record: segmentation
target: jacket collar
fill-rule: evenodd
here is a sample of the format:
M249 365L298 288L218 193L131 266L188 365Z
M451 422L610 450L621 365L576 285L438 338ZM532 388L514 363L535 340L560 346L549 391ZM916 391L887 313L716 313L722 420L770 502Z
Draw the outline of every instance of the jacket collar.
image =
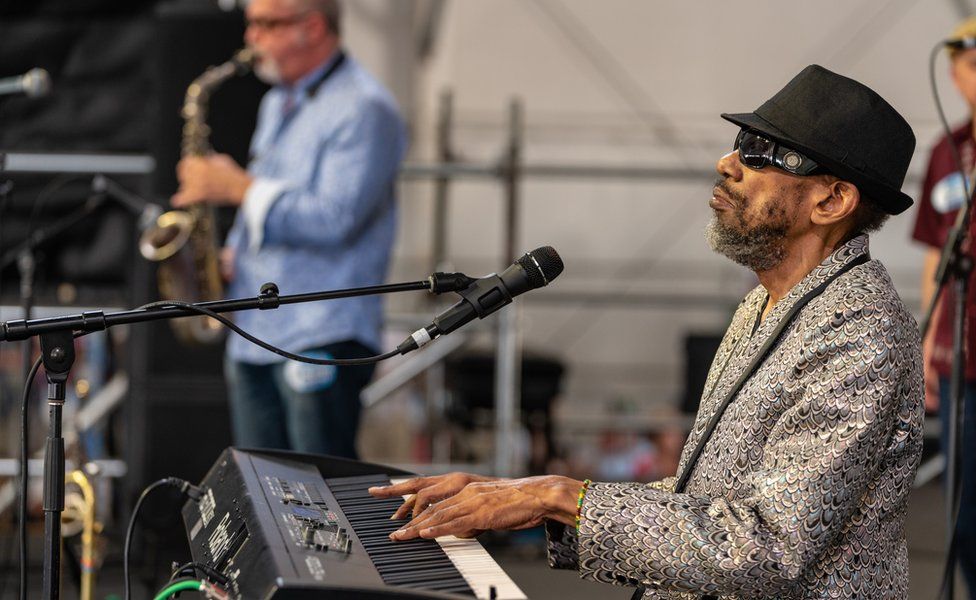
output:
M776 304L756 331L750 345L754 348L763 343L765 339L776 327L779 322L803 296L832 277L852 261L869 253L869 243L867 234L860 234L840 246L798 283ZM753 305L754 319L758 319L760 313L769 295L762 286L758 286L749 296L747 302ZM754 320L748 324L746 331L751 331L755 324Z

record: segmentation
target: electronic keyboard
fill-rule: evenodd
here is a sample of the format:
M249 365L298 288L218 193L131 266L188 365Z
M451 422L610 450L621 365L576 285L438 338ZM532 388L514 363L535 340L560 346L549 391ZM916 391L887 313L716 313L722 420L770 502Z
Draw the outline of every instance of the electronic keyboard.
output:
M476 540L450 537L394 542L387 536L407 521L390 519L403 500L373 498L366 489L406 478L413 475L390 467L330 457L278 451L226 449L201 483L202 499L185 503L182 512L194 561L206 564L228 578L223 586L234 599L291 599L320 598L353 599L379 598L482 599L515 600L527 598Z

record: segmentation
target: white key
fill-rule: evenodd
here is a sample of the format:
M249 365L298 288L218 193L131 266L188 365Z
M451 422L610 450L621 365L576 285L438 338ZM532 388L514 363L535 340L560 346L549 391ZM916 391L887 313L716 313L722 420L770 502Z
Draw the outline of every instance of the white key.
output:
M452 536L443 536L436 539L451 561L469 584L479 600L489 600L491 596L491 587L495 588L497 600L528 600L525 595L476 539L463 539ZM395 484L406 480L405 479L391 480Z

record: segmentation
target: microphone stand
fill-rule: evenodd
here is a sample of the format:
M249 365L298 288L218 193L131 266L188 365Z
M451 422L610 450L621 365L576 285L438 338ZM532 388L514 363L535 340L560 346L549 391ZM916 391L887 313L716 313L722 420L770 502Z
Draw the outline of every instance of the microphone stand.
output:
M92 182L92 192L83 204L57 220L30 233L29 237L15 247L0 255L0 270L16 261L20 263L25 255L29 255L30 274L34 264L33 253L34 249L61 235L97 211L109 199L115 200L124 208L128 210L138 218L140 227L155 218L161 210L159 206L149 202L129 192L113 181L102 175L96 175ZM23 286L31 286L31 279Z
M74 332L95 332L116 325L194 316L200 314L191 308L180 306L161 306L108 313L98 310L69 315L34 319L19 319L0 323L0 341L17 341L36 336L40 338L43 363L48 383L49 429L45 450L43 504L45 516L45 539L43 581L44 598L54 600L60 596L61 514L64 508L65 459L62 432L62 413L68 376L75 359L74 346ZM426 290L436 294L464 289L474 280L459 273L436 273L426 280L411 282L280 296L277 284L265 283L257 297L201 302L189 305L219 313L258 309L263 310L275 309L282 305L397 292Z
M80 207L46 226L30 232L25 240L13 248L0 255L0 271L16 262L19 278L19 298L23 319L31 319L34 303L34 288L37 264L36 249L49 241L58 237L97 211L105 202L105 194L96 191ZM30 370L32 361L32 345L26 342L22 349L23 375L25 380Z
M13 248L0 254L0 271L16 261L20 281L19 296L22 315L20 322L30 322L34 304L34 289L37 262L36 250L48 242L57 239L96 212L111 198L138 217L141 228L159 212L158 206L133 195L113 181L101 175L96 175L92 182L92 192L83 204L52 223L28 233L28 238ZM46 547L52 539L57 540L55 547L60 553L60 516L64 503L64 451L61 433L61 408L64 402L65 384L74 356L73 343L64 344L61 339L49 338L47 349L42 336L42 352L45 357L44 364L50 387L49 396L51 431L47 441L45 464L44 501ZM23 375L25 387L31 369L33 345L27 340L22 348ZM0 185L0 207L5 205L10 185ZM51 571L58 574L60 560L58 556L50 561ZM45 590L49 582L48 571L49 562L45 559ZM0 173L3 168L5 155L0 154ZM50 513L56 516L54 520L49 518ZM21 477L27 478L28 473L22 473ZM22 514L20 519L26 519L26 514ZM26 538L21 542L26 546Z
M965 406L964 399L966 343L965 336L966 310L971 276L973 271L973 260L969 252L969 232L973 199L971 195L960 210L944 245L936 275L937 288L921 325L922 339L927 335L935 309L949 278L953 278L954 304L953 327L953 355L950 377L949 411L947 436L946 481L947 539L944 590L943 598L950 600L954 597L955 566L957 558L956 520L961 498L961 469L963 453L962 436ZM976 169L969 178L970 183L976 182Z

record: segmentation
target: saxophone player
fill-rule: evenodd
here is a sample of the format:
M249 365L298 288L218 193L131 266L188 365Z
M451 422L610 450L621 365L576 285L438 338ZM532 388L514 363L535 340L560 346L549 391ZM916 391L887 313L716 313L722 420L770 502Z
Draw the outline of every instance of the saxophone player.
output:
M340 4L335 0L253 0L246 9L246 45L256 54L255 74L273 86L262 99L250 150L252 159L245 169L223 154L182 158L177 168L179 188L170 201L178 208L204 202L238 208L220 260L231 298L254 295L263 282L276 281L283 293L375 285L385 280L396 226L395 177L407 146L405 128L391 94L342 49L340 38ZM359 394L372 375L372 366L336 367L290 362L232 335L227 342L225 366L235 444L356 457L355 438L360 413ZM355 358L378 354L382 307L377 296L237 313L238 325L284 349L322 358Z

